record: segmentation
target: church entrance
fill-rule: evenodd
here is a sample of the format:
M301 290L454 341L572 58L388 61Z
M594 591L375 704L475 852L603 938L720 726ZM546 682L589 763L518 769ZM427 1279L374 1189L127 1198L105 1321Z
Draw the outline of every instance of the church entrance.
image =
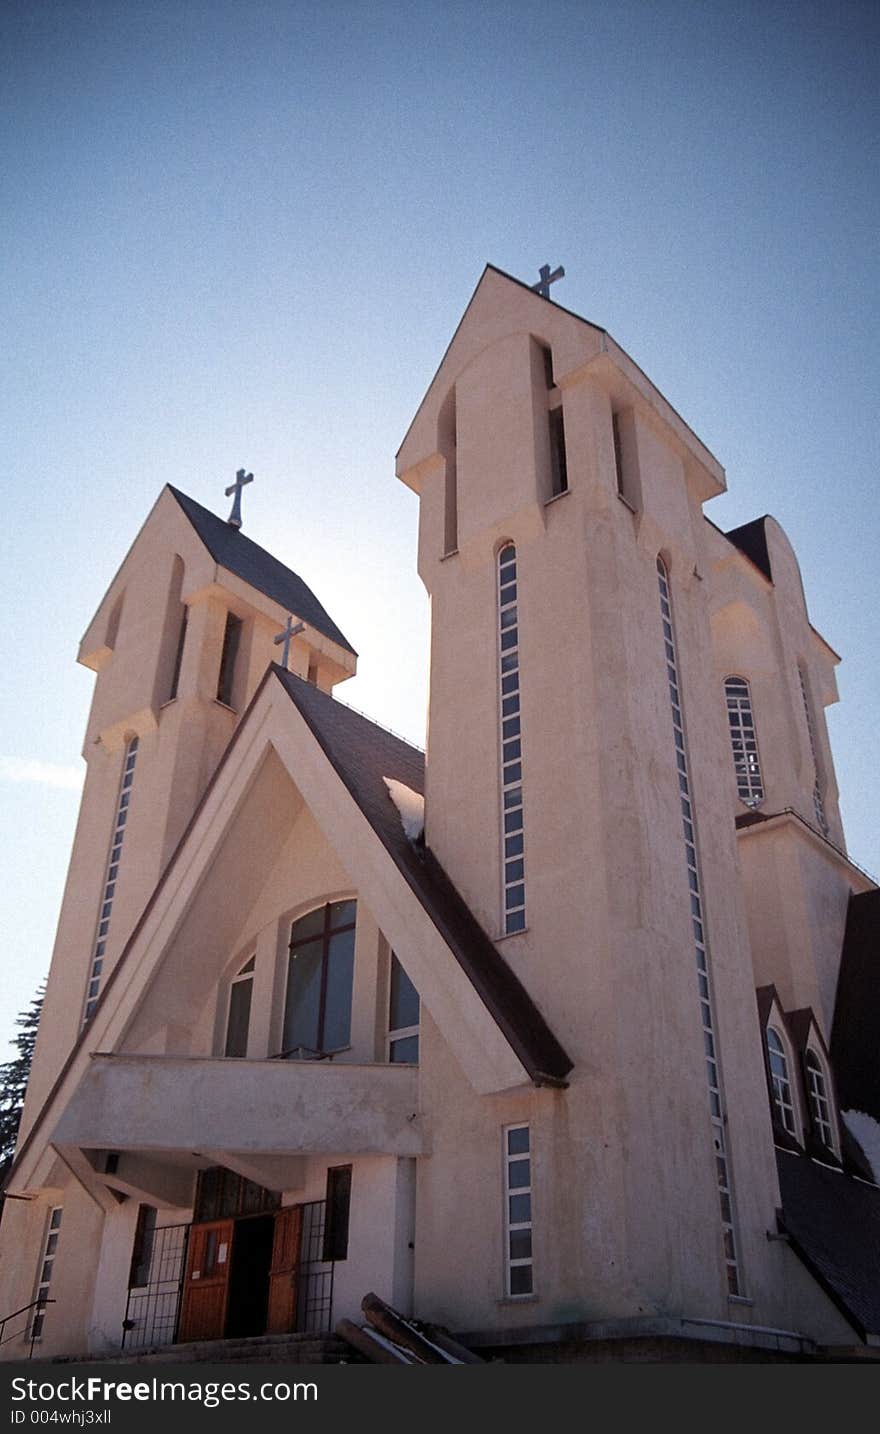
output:
M280 1196L219 1167L200 1172L185 1264L177 1342L245 1337L294 1329L300 1224L296 1207L279 1210Z

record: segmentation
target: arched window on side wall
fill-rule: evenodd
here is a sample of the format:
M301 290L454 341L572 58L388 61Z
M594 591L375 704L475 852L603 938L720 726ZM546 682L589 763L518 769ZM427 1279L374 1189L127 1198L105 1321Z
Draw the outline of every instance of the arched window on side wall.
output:
M805 1070L807 1094L813 1131L824 1147L834 1152L835 1144L828 1083L822 1062L814 1050L808 1049L805 1056Z
M779 1033L772 1027L767 1027L767 1047L771 1087L771 1096L776 1117L784 1130L798 1139L798 1127L786 1047Z
M743 677L730 676L725 679L724 686L731 743L739 798L749 807L757 807L765 797L749 684Z

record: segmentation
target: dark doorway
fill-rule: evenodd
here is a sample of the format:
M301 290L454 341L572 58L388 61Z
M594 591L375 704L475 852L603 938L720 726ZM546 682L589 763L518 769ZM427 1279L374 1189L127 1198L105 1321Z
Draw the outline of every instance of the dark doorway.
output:
M274 1216L267 1215L236 1220L229 1279L228 1309L224 1333L226 1338L246 1337L265 1333L266 1329L270 1271L273 1246Z

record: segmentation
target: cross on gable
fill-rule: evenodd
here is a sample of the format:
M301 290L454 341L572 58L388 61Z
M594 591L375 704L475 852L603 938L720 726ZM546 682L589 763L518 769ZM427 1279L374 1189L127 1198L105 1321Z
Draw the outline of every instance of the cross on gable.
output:
M550 299L549 286L565 275L564 267L559 266L551 272L549 265L545 264L540 267L539 271L540 277L539 281L531 286L532 290L536 292L541 296Z
M240 529L242 525L241 510L241 490L247 484L252 482L254 475L241 468L237 472L235 482L224 490L227 496L235 495L231 512L227 521L230 526Z
M294 624L292 615L288 615L285 628L282 632L276 635L273 640L274 646L283 643L283 648L281 656L281 664L286 671L288 668L289 654L291 639L306 628L304 622L300 621Z

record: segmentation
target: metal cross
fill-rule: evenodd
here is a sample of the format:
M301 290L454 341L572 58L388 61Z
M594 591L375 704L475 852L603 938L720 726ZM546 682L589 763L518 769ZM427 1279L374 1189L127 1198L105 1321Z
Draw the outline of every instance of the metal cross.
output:
M242 525L241 510L241 491L244 486L253 481L253 473L248 473L242 468L237 471L235 483L225 489L226 496L235 495L231 512L227 522L236 529L240 529Z
M304 622L300 621L294 624L292 615L288 615L285 629L274 637L274 645L283 644L281 663L284 669L288 669L289 652L291 639L306 628Z
M549 299L550 295L549 290L550 285L565 275L564 267L560 266L551 272L550 266L545 264L540 267L539 271L540 277L539 282L531 286L532 290L536 292L543 297Z

